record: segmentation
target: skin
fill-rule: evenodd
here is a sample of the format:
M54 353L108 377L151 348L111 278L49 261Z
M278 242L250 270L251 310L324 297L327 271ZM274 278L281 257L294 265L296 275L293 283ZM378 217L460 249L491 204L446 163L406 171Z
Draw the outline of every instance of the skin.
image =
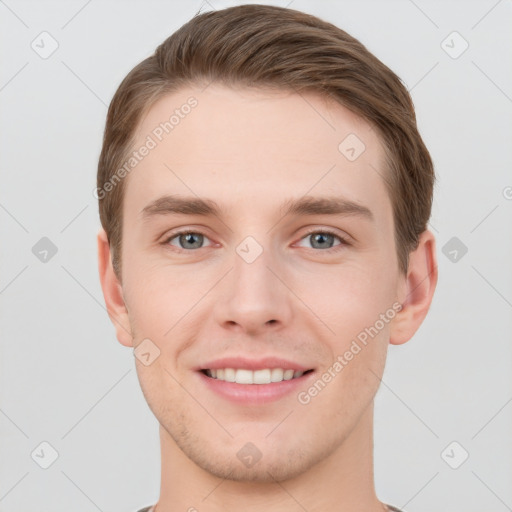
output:
M149 133L193 95L199 103L126 177L125 187L121 280L114 274L106 233L98 233L99 269L104 298L120 344L135 348L148 337L161 353L148 367L135 358L138 376L145 398L160 424L161 458L161 491L156 512L193 511L208 512L240 510L241 502L245 511L384 511L375 493L373 473L373 402L383 372L389 343L403 344L413 336L427 314L437 282L437 267L434 236L428 229L421 236L418 248L411 253L407 275L399 273L395 244L392 206L384 184L383 149L377 133L363 120L345 108L319 95L231 88L213 84L205 89L191 87L166 96L153 106L138 127L135 147L141 146ZM197 376L196 365L224 356L243 355L252 358L275 355L313 367L319 377L344 353L362 330L373 324L397 302L403 307L308 404L300 404L295 392L273 403L249 407L234 404L211 392ZM305 196L341 196L371 209L373 222L359 215L282 216L279 209L284 201ZM142 211L148 204L167 193L214 199L221 208L221 216L159 214L145 218ZM349 133L354 133L365 143L366 150L352 163L337 148ZM235 249L249 235L264 249L261 255L249 265ZM262 453L260 461L249 469L237 458L238 451L249 441ZM205 235L188 243L171 234L179 228ZM337 235L318 244L308 230L330 229ZM350 243L342 246L338 235Z

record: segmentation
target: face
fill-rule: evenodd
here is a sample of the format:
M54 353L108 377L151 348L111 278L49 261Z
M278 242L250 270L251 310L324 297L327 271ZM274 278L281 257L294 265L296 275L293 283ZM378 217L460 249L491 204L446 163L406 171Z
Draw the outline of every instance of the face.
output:
M166 433L190 460L215 476L237 480L265 481L286 479L304 473L321 460L338 452L370 409L383 369L402 279L398 269L391 202L384 184L383 150L377 133L365 122L345 108L316 95L246 89L235 90L212 84L204 90L192 88L168 95L153 106L138 128L135 148L156 142L126 178L123 210L122 289L134 346L151 347L151 365L136 359L137 372L146 400ZM168 134L161 126L177 109L176 117ZM221 370L214 379L212 369Z

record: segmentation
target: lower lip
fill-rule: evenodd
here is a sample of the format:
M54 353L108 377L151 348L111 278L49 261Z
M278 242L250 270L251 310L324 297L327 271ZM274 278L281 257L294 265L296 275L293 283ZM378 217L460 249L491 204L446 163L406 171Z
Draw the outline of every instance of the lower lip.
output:
M219 395L237 404L250 405L266 404L280 399L285 396L295 392L297 393L306 389L307 382L315 372L310 372L300 377L273 383L265 384L241 384L212 378L199 371L197 372L204 383L213 391Z

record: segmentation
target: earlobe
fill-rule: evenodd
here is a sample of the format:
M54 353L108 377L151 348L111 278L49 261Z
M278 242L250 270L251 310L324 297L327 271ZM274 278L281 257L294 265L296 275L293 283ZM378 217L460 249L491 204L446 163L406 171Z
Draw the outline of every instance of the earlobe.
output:
M396 316L391 326L390 333L390 344L400 345L410 340L420 326L427 314L430 307L437 282L438 274L435 237L428 229L421 234L417 249L409 254L409 266L399 300L402 305L402 309Z
M127 310L122 292L122 287L120 282L113 269L111 258L111 253L108 239L104 230L100 229L97 236L98 252L98 265L100 281L107 310L110 318L116 330L116 335L119 342L124 346L133 347L133 342Z

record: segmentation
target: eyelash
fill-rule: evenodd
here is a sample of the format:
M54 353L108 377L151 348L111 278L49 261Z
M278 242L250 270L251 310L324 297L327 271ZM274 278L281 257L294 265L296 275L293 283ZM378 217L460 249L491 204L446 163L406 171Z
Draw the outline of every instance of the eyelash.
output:
M348 240L335 232L328 229L321 229L312 229L306 233L304 235L300 240L302 240L313 234L323 234L332 235L340 241L340 244L328 249L316 249L318 251L326 253L332 253L342 249L345 246L349 246L351 245ZM171 240L181 235L190 234L198 234L208 238L206 234L200 231L192 230L181 230L183 231L174 232L163 241L161 245L169 246ZM195 249L188 250L173 246L173 250L177 250L179 252L193 252L199 249ZM315 250L315 248L311 249Z

